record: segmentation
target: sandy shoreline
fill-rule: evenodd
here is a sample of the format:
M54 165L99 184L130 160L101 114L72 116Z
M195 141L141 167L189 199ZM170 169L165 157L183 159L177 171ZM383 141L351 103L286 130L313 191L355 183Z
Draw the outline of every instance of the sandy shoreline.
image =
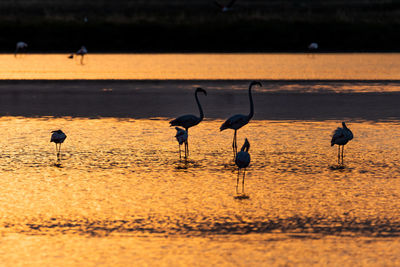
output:
M208 97L200 96L206 118L215 119L222 119L237 113L247 113L249 109L247 93L248 81L118 81L114 80L100 81L0 81L0 115L5 116L62 116L85 117L114 117L129 118L174 117L189 113L198 113L193 94L195 87L202 87L208 90ZM400 111L397 106L400 101L399 81L376 81L372 82L348 81L263 81L265 87L254 90L255 112L254 119L264 120L342 120L342 119L383 121L400 119ZM389 88L386 92L385 87Z

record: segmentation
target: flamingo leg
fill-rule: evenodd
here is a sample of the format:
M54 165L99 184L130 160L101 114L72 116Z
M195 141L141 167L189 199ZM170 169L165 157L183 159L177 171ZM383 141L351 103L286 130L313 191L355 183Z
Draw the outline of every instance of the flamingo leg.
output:
M81 62L80 60L81 65L83 65L83 61L84 57L82 54L81 58Z
M179 155L181 161L181 144L179 144Z
M242 192L244 195L244 184L245 178L246 168L245 168L243 173L242 188Z
M340 145L338 145L338 165L340 165Z
M342 161L342 165L344 165L344 144L342 147L342 155L341 153Z
M61 160L61 142L59 145L59 149L58 154L59 156L59 160Z
M184 129L186 130L188 136L185 142L185 159L186 161L189 156L189 148L188 141L189 137L188 128Z
M240 168L238 168L237 185L236 183L236 194L238 194L238 189L240 174Z
M233 141L232 145L233 153L234 162L236 159L237 151L236 144L236 140L237 132L235 129L234 134Z

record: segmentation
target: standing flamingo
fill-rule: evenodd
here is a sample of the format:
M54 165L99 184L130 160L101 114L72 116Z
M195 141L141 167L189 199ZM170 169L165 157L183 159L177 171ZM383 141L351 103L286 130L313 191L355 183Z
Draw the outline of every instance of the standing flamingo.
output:
M50 142L54 142L56 146L57 158L59 161L61 158L61 144L63 143L67 136L66 137L65 133L60 130L55 130L57 131L52 131L51 139Z
M240 175L240 170L243 169L242 189L242 195L244 195L244 184L246 168L249 166L250 162L250 154L248 153L250 146L250 144L247 138L246 138L244 143L242 147L240 152L237 154L236 158L235 163L238 167L238 173L236 189L236 193L238 194L238 187Z
M170 126L179 126L183 127L186 131L187 135L189 135L188 130L189 128L194 126L198 124L203 120L204 116L204 114L200 103L198 99L198 92L202 92L203 94L207 96L207 92L203 89L201 88L197 88L195 92L195 98L199 109L200 115L200 117L190 114L181 116L171 121L170 122ZM186 157L189 156L189 153L188 138L186 138L185 145L185 153Z
M338 164L343 166L344 150L344 145L346 145L349 141L353 139L353 134L350 129L346 126L345 122L342 122L343 129L339 127L333 132L331 142L331 146L338 145ZM340 155L340 152L340 146L342 146L342 151Z
M237 130L244 126L245 125L250 121L254 114L254 107L251 90L254 85L262 86L261 82L254 81L250 83L248 91L250 106L250 112L248 115L238 114L234 115L229 118L221 125L220 130L221 131L225 130L226 129L234 129L234 134L232 146L233 150L234 157L234 161L236 159L237 151Z
M175 136L179 144L179 154L181 160L181 145L187 141L188 136L187 132L184 129L177 127L174 128L178 131L177 132ZM186 150L185 148L185 160L187 159Z
M24 52L28 46L28 44L24 42L17 42L16 46L15 55L14 53L15 57L16 57L19 52Z
M83 46L75 53L78 57L79 54L81 56L81 60L80 62L83 66L83 61L84 57L88 52L85 46ZM72 59L74 58L74 54L71 54L68 58Z

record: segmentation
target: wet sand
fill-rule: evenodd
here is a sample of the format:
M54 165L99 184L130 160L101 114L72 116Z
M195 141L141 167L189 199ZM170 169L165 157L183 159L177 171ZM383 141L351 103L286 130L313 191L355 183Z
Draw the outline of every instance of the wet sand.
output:
M204 87L208 93L207 97L199 96L207 119L222 119L237 113L249 113L249 106L247 92L249 81L0 81L0 116L26 116L30 117L45 116L146 118L157 117L174 117L187 113L198 114L193 94L196 87ZM400 110L397 105L400 101L400 81L262 81L263 87L254 89L255 114L254 119L267 120L364 120L384 121L400 119Z

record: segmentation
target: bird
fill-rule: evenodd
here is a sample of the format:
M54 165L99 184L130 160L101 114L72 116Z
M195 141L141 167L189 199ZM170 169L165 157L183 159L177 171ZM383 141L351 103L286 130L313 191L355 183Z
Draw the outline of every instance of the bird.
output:
M187 132L184 129L177 127L174 128L178 131L177 132L175 136L179 144L179 154L181 160L181 145L187 141L188 136ZM187 156L185 152L185 159L187 159ZM186 150L185 151L186 153Z
M243 171L242 190L242 194L244 194L244 184L246 168L249 166L251 160L250 155L248 152L250 147L250 144L247 138L245 138L245 141L242 147L240 152L238 153L236 158L235 163L238 168L238 172L236 189L236 193L238 193L238 187L240 175L240 171L241 169L245 170Z
M311 43L308 47L308 48L310 51L313 50L314 50L314 51L318 49L319 47L318 43L312 42L314 43Z
M65 140L67 137L63 131L61 130L57 130L50 133L52 133L50 142L54 142L56 146L57 158L59 161L61 158L61 145Z
M221 4L217 1L214 1L215 4L220 8L222 12L227 12L233 9L233 6L236 0L232 0L227 4L229 5L225 5L225 6Z
M226 129L232 129L234 130L234 134L232 146L233 150L234 157L234 161L236 159L237 151L237 130L244 126L245 125L250 121L254 114L254 107L251 90L254 85L257 85L261 87L262 85L261 83L256 81L252 81L249 86L248 92L250 105L250 112L248 115L238 114L232 116L225 121L220 127L220 131L222 131Z
M83 66L83 61L84 57L88 52L85 46L83 46L75 53L77 56L81 56L81 63ZM70 59L73 59L74 58L74 54L69 54L71 55L67 57Z
M345 122L342 122L343 129L339 127L332 133L331 146L338 145L338 164L342 166L343 166L344 147L349 141L353 139L353 134L350 129L346 126ZM340 148L342 145L342 150L340 155Z
M185 115L183 115L175 119L170 121L170 126L180 126L184 128L186 132L187 136L189 136L188 129L198 124L203 120L204 116L203 110L198 98L198 93L201 92L206 96L207 96L207 92L203 89L201 88L197 88L195 92L195 97L198 107L200 115L200 117L191 114ZM188 157L189 153L188 138L186 138L185 145L185 156Z
M21 42L17 42L16 45L15 56L16 57L19 52L24 52L28 46L28 44L24 42L20 41Z

